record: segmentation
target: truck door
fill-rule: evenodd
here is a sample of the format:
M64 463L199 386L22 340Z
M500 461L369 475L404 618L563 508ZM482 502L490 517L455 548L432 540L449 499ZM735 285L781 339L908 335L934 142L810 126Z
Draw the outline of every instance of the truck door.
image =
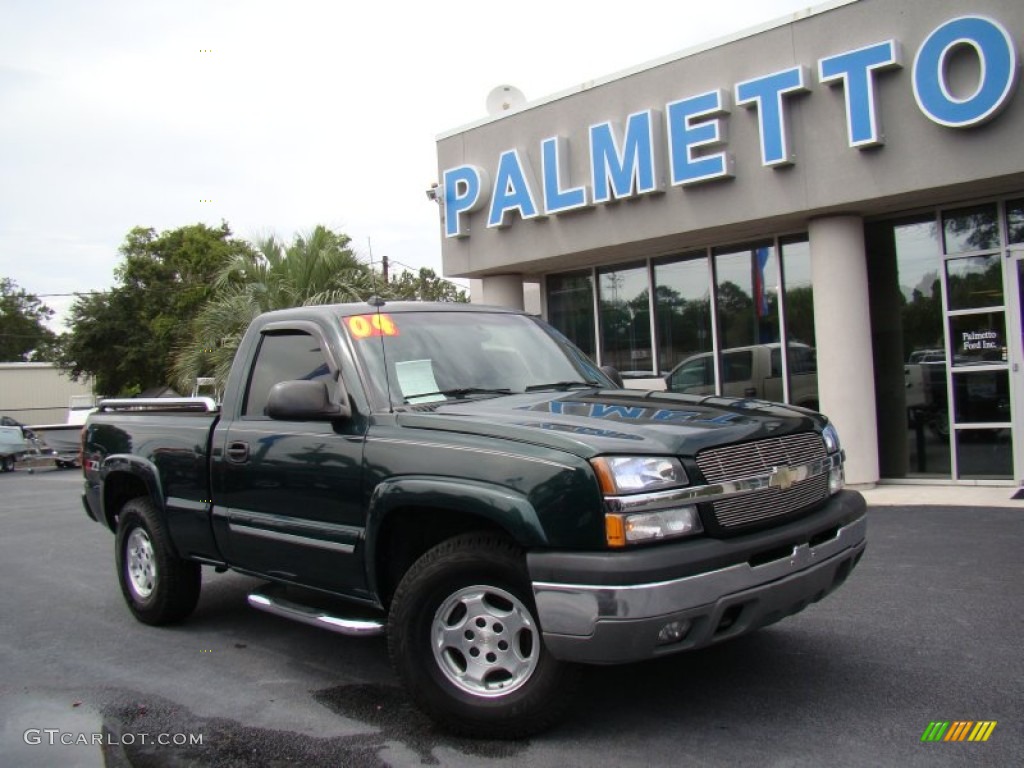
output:
M334 395L340 370L317 328L275 329L262 334L237 415L220 422L214 436L212 484L214 500L214 527L218 544L231 565L253 572L309 585L357 595L365 590L361 553L357 552L364 523L362 499L362 459L366 420L356 415L340 420L294 422L269 419L264 412L270 388L278 382L292 380L322 380Z

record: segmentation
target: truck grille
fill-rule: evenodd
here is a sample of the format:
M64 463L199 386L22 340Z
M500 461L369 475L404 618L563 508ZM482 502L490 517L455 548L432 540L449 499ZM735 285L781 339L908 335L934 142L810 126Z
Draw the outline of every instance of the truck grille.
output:
M698 466L709 483L728 481L768 473L773 467L800 465L823 458L827 455L822 438L817 433L804 433L702 451L695 456ZM715 519L722 528L730 529L789 514L828 498L828 475L821 475L793 484L789 489L767 488L730 499L722 499L713 503Z

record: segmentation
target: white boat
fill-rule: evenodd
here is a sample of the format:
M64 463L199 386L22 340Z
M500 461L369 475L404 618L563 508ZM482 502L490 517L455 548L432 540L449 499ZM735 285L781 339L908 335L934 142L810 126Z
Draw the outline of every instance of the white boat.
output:
M57 467L69 467L78 465L82 425L74 424L52 424L50 425L33 425L27 428L31 430L47 449L53 452Z
M89 414L96 410L95 405L96 399L91 395L75 395L70 398L67 420L64 424L53 424L33 425L27 426L52 454L57 467L77 467L81 461L79 456L81 436L81 432Z

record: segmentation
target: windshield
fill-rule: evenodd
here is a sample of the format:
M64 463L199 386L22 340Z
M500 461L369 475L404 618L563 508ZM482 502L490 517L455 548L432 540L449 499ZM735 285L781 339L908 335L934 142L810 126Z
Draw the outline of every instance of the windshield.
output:
M615 387L585 355L547 325L529 316L501 313L429 312L369 314L342 318L342 323L365 367L380 403L386 403L389 389L391 402L394 406L439 401L478 395L518 393L545 388L570 388L574 386ZM385 356L388 385L385 389Z

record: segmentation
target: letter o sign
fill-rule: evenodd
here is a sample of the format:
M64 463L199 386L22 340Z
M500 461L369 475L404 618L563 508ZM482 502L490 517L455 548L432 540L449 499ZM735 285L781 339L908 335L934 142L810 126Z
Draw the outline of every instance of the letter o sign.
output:
M995 20L979 16L966 16L950 20L934 30L925 40L917 52L913 69L913 87L915 99L922 112L932 121L944 126L958 128L975 126L985 122L995 116L1007 103L1016 85L1018 70L1017 52L1011 37L1005 28ZM964 98L954 96L947 83L948 60L952 52L962 46L973 48L980 65L979 81L974 93Z

